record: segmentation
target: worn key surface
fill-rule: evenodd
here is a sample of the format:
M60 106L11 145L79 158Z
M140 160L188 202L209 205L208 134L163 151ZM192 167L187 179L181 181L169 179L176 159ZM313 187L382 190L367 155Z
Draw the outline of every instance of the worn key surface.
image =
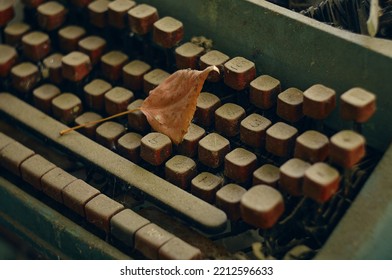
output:
M189 220L198 227L208 231L219 231L224 229L227 218L224 212L179 188L159 177L134 164L128 160L112 152L77 132L72 132L63 136L58 135L60 131L68 127L8 93L0 93L0 113L6 114L29 127L33 130L52 141L75 154L86 161L92 163L97 166L110 173L114 176L142 191L161 204L173 210L183 217Z

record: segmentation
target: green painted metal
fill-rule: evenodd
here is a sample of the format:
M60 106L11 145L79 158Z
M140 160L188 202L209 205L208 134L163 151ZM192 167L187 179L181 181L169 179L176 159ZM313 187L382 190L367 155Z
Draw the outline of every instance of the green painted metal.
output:
M390 123L392 116L392 98L388 97L392 94L392 85L390 78L392 67L392 41L383 40L355 34L334 28L268 2L259 0L188 0L184 1L170 0L146 0L145 2L155 6L159 10L160 16L172 16L183 21L187 40L193 36L204 36L213 40L214 48L226 53L231 57L242 56L255 62L258 73L271 75L281 80L283 88L292 86L304 90L315 83L321 83L333 88L340 94L355 86L360 86L377 94L378 102L378 110L376 114L363 128L364 133L371 145L383 151L388 147L392 138L392 127ZM327 124L337 129L351 126L351 123L339 121L339 110L335 110Z
M4 227L13 232L30 244L45 257L51 259L130 259L130 257L121 252L106 242L89 232L43 203L0 176L0 224Z

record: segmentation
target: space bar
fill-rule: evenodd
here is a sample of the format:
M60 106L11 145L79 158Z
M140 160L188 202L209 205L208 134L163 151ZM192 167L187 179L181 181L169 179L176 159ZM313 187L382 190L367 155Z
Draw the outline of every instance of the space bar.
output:
M133 187L138 189L158 202L163 206L178 213L180 216L197 227L207 231L218 232L224 229L227 218L225 213L219 209L183 190L122 157L77 132L72 132L60 137L59 132L68 127L54 119L16 97L7 93L0 93L0 112L5 114L35 131L44 137L49 139L85 161L92 163L102 169Z

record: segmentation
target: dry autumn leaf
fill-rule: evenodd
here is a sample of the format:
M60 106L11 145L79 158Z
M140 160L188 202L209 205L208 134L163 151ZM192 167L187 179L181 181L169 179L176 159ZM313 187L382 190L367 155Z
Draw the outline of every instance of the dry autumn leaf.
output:
M61 131L60 134L62 135L79 128L92 124L98 123L121 116L125 115L137 110L141 110L146 117L149 123L153 129L168 136L175 144L179 144L182 140L188 129L196 109L197 100L204 83L210 72L215 71L220 72L216 66L210 66L202 71L189 69L183 70L179 70L171 75L166 79L157 87L150 91L149 96L145 99L140 108L127 111L102 119L96 121L90 122Z
M180 143L187 131L196 109L197 99L205 81L209 73L214 70L220 72L216 66L211 66L202 71L188 69L184 70L179 70L170 76L154 89L150 93L143 103L140 109L146 116L149 123L153 129L166 135L176 144Z

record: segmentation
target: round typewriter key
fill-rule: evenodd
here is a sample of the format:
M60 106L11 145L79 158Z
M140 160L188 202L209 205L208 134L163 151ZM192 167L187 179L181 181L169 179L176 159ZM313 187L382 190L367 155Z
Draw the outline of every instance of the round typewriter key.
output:
M111 84L103 80L99 79L96 79L85 85L84 89L86 105L93 110L99 112L103 111L105 103L105 99L104 97L106 92L107 92L112 88Z
M256 185L250 189L242 196L240 204L241 217L245 222L258 228L267 229L273 227L283 213L285 208L284 203L283 197L279 191L269 186L265 185Z
M41 60L47 56L51 50L51 42L49 37L48 34L42 32L36 31L27 34L22 37L23 51L25 56L31 60L36 61L36 62Z
M106 40L98 36L89 36L80 40L78 43L78 49L89 56L92 64L95 65L99 62L106 48Z
M81 100L75 95L71 93L63 93L52 99L52 111L55 118L66 124L70 124L74 122L75 118L81 114L83 110Z
M80 216L85 217L85 205L93 198L100 194L100 191L96 189L82 180L78 179L72 182L65 187L62 191L62 195L64 204L66 206Z
M159 18L158 12L156 8L152 6L145 4L140 4L133 8L128 11L128 21L131 31L135 33L140 35L144 35L151 31L153 27L153 25Z
M50 162L41 156L36 154L27 159L21 163L20 168L21 175L22 179L30 184L38 190L42 190L41 178L45 174L56 167L52 162Z
M340 179L339 173L336 169L325 163L321 162L314 164L306 170L304 179L304 183L303 187L304 195L311 198L319 203L323 203L327 201L335 194L339 187Z
M0 28L3 27L14 18L15 15L14 2L13 0L4 0L0 2Z
M238 183L245 183L251 180L252 174L256 168L257 162L257 158L255 154L242 148L236 148L230 152L225 156L224 169L224 175Z
M56 86L52 84L44 84L39 87L33 90L33 96L34 106L36 107L42 111L50 115L51 113L52 100L61 93L60 89Z
M266 150L271 153L277 156L282 157L286 157L290 156L293 151L296 136L298 131L295 127L289 125L282 122L278 122L267 129L266 136Z
M133 92L122 87L115 87L106 92L104 96L105 100L105 110L108 115L112 115L120 113L126 111L128 106L133 99L134 99L134 95Z
M60 168L56 167L43 175L41 179L42 191L47 195L58 202L63 203L62 194L62 190L69 184L76 180L77 178Z
M85 112L79 116L75 119L75 125L81 125L89 122L96 121L102 119L102 116L94 112ZM96 131L98 124L91 124L80 128L80 132L86 136L92 139L95 139Z
M16 63L18 58L17 52L16 52L15 48L7 45L0 44L0 77L5 78L3 77L7 77L10 72L12 68Z
M170 156L172 152L172 143L169 137L161 133L153 132L148 134L141 139L141 152L140 154L141 158L152 165L156 166L160 165L167 160Z
M175 57L176 65L178 69L198 69L200 56L204 53L204 48L189 42L186 43L180 46L175 49Z
M150 72L151 67L150 65L140 60L133 60L133 61L124 66L122 70L123 82L124 86L132 90L141 90L143 87L143 77L149 70Z
M195 157L197 154L198 144L200 140L204 137L206 133L204 129L203 128L192 123L191 123L186 134L184 136L182 142L178 145L177 149L180 154L190 157Z
M147 73L143 76L143 87L144 93L148 95L151 90L152 90L165 80L165 79L169 77L170 75L169 73L161 69L155 69Z
M101 70L104 77L110 81L113 82L120 80L120 79L122 75L122 69L124 66L128 61L128 56L124 53L120 51L110 51L101 57Z
M242 187L236 184L228 184L219 189L216 193L216 206L225 212L228 218L233 221L239 220L241 216L240 213L240 203L242 196L248 191Z
M87 221L91 223L108 234L110 229L110 220L113 216L125 208L123 205L103 194L99 194L86 203L85 208L85 212Z
M89 57L85 54L81 52L75 51L68 54L62 58L62 73L64 78L70 81L74 82L78 82L82 80L89 75L92 68L91 61Z
M200 61L199 62L200 66L200 70L203 70L208 67L214 65L220 70L220 73L213 71L210 72L207 78L208 81L213 82L218 82L222 79L224 71L224 63L225 63L231 58L225 54L216 50L211 50L205 54L200 57Z
M43 63L46 68L48 72L49 78L50 81L55 84L59 84L63 81L62 68L62 61L63 55L58 53L57 53L50 55L43 60Z
M249 86L250 82L255 78L256 72L255 64L253 62L246 59L242 57L236 57L224 63L224 83L231 88L235 90L242 90Z
M111 227L111 234L127 246L133 248L134 246L134 237L136 232L140 229L146 225L150 223L150 221L144 218L138 214L129 209L124 209L113 216L110 221Z
M20 170L20 166L25 160L29 158L35 154L35 152L28 148L18 142L14 142L10 143L1 149L0 154L0 164L3 168L12 173L15 175L19 176L21 175Z
M230 143L227 139L216 133L211 133L199 140L198 153L198 157L201 163L209 167L216 168L222 165L224 161L225 156L230 150Z
M250 82L250 93L249 97L252 104L259 108L266 110L272 108L276 103L278 94L281 92L281 86L280 81L268 75L263 75L258 77Z
M140 160L140 151L142 135L133 132L129 132L124 135L118 139L117 147L119 154L126 158L135 163L138 163Z
M4 39L5 43L11 46L18 47L20 46L22 41L22 37L30 31L30 25L27 24L23 22L16 22L8 24L4 30Z
M215 127L216 131L228 137L236 136L240 131L240 125L241 121L245 118L246 114L244 108L236 104L232 103L227 103L219 107L215 112Z
M99 28L103 28L107 26L108 20L108 6L110 2L111 1L105 0L98 0L91 2L88 6L88 8L89 20L92 25L97 27Z
M258 114L253 113L241 121L240 126L240 138L243 143L250 146L254 148L259 148L264 147L266 134L266 131L271 124L270 120Z
M351 168L361 160L365 155L365 138L361 135L353 131L349 130L343 130L333 135L330 139L330 157L331 161L337 164L342 167L347 168Z
M172 183L182 189L189 189L191 180L197 175L196 164L191 158L181 155L176 155L168 160L165 164L165 176L166 180Z
M363 123L367 121L374 114L376 110L376 96L372 93L361 88L352 88L340 96L341 101L340 112L342 119L346 120L350 120L354 121L358 123Z
M38 67L33 64L29 62L25 62L14 66L11 70L11 78L12 86L18 91L23 93L27 93L32 90L39 81L40 79L40 75Z
M278 116L287 121L293 123L299 121L303 116L303 92L295 88L289 88L278 95L277 102L277 112Z
M127 0L114 0L109 3L108 8L108 21L111 26L119 29L123 29L128 26L128 11L136 5L137 4L133 1Z
M305 172L311 165L309 163L297 158L292 158L284 163L280 168L280 178L279 185L281 189L293 196L299 196L303 195L303 180Z
M222 187L223 182L223 178L208 172L202 172L192 179L191 184L191 193L196 196L207 202L212 203L214 203L215 199L216 192Z
M145 132L149 130L150 126L145 115L139 110L135 110L135 111L128 114L128 126L133 129L140 132ZM127 110L131 110L135 109L140 108L144 100L142 99L137 99L130 104L128 105Z
M50 31L54 30L60 27L64 22L66 18L67 11L65 7L60 3L56 1L50 1L42 4L38 6L37 10L38 14L37 19L38 19L38 23L41 28L45 30Z
M215 95L207 92L201 92L197 100L196 110L195 113L194 118L196 123L204 127L208 127L215 123L215 111L221 106L221 102L219 98Z
M159 249L158 254L158 259L165 260L197 260L201 259L201 251L197 248L182 240L180 238L174 237L167 242Z
M171 239L175 236L155 224L150 223L136 231L135 238L135 248L140 252L146 257L152 259L158 259L158 253L160 248Z
M107 121L100 125L96 128L96 138L97 142L111 150L115 150L117 146L117 142L120 137L125 133L125 129L123 125L119 123L111 121Z
M264 164L264 165L260 167L253 172L253 178L252 185L256 185L263 184L271 186L276 188L278 187L278 183L280 176L280 170L277 166L270 164Z
M329 141L328 137L321 133L313 130L309 130L304 132L304 133L297 137L295 145L294 156L296 157L312 163L316 162L323 161L328 157L329 153Z
M184 28L182 22L181 22L174 18L167 16L156 21L153 25L153 41L158 45L164 48L171 48L178 44L183 38L184 34Z
M74 25L69 25L59 30L58 33L59 46L61 50L65 53L75 51L78 49L78 42L85 36L86 32L86 30L82 27Z
M321 120L327 118L336 106L336 94L334 90L325 86L320 84L316 84L304 91L303 110L304 115L317 120Z

